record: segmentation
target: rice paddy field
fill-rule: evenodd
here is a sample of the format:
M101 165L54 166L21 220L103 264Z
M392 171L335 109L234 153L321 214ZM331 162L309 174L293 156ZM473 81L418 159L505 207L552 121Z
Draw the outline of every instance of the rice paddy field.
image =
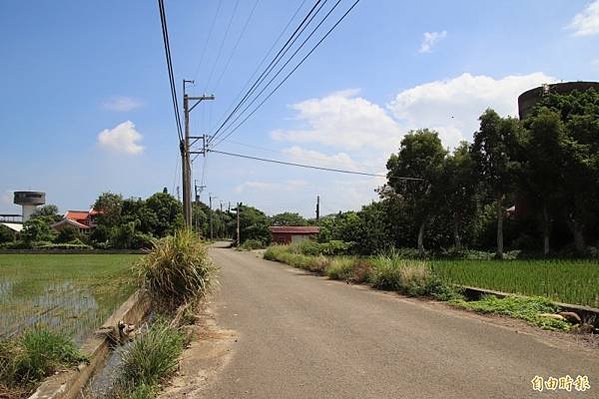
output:
M80 343L96 329L117 308L133 293L134 287L131 277L131 265L140 256L121 254L115 255L95 254L75 255L49 254L45 255L0 254L0 336L9 336L28 326L43 324L73 336L76 342Z
M431 262L433 270L445 281L457 284L531 296L535 295L544 296L556 301L573 304L585 305L599 308L599 262L590 260L508 260L502 261L486 260L439 260Z

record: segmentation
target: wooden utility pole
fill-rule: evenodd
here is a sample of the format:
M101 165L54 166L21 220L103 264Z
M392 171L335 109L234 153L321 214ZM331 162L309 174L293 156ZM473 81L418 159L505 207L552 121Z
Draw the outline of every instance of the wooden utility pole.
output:
M320 197L318 194L317 198L316 209L316 221L318 221L320 217Z
M236 219L236 242L237 246L241 245L240 240L240 216L241 206L241 202L238 202L237 206Z
M185 130L184 135L184 139L180 144L182 160L183 203L185 225L191 229L192 224L191 171L190 153L200 153L205 155L206 145L206 136L194 137L190 136L190 113L202 100L214 100L214 95L208 96L204 95L197 97L190 97L185 93L186 83L194 83L194 81L183 79L183 97L184 119ZM204 139L203 148L201 151L191 151L191 146L200 139ZM189 101L197 101L190 107ZM190 139L194 139L193 143Z
M210 236L211 241L213 238L213 224L212 199L212 195L210 192L209 197L209 207L210 209L209 214L209 218Z

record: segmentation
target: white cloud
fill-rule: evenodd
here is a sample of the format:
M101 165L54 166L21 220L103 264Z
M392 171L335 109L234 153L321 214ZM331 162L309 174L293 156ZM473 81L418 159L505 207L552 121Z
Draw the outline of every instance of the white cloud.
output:
M478 118L486 108L492 108L502 115L508 115L517 116L517 96L526 90L539 86L544 83L553 82L557 79L540 72L524 75L512 75L499 79L483 75L473 75L465 73L455 78L430 82L400 92L388 107L403 127L410 129L428 127L439 131L442 140L446 146L454 146L464 139L471 140L473 132L477 130L479 125Z
M296 119L308 125L307 129L287 130L277 130L271 133L271 137L276 140L304 143L311 142L349 150L361 149L365 147L378 148L388 148L390 143L396 142L401 135L401 130L394 120L389 116L383 107L357 96L358 90L348 90L334 93L322 98L311 99L292 105L291 108L298 112Z
M106 101L102 104L104 108L113 111L121 112L125 112L133 110L141 107L144 105L142 101L131 97L123 96L118 96L110 99Z
M288 148L283 149L281 152L291 158L294 162L303 163L309 163L316 164L319 166L335 168L342 168L352 170L358 170L359 167L355 161L346 153L342 152L332 155L328 155L318 151L310 150L297 146L293 146Z
M290 192L295 191L307 186L307 182L303 180L289 180L282 183L267 182L259 181L247 181L242 184L237 186L234 190L236 193L240 193L248 191L258 191L262 192L271 191L283 191Z
M135 129L135 125L129 120L118 125L112 129L106 129L98 134L98 144L105 149L116 152L120 152L130 154L139 154L145 148L137 143L142 139L142 135Z
M447 32L448 31L444 30L440 32L425 32L423 35L423 39L420 47L418 53L429 53L432 51L432 47L436 45L439 42L447 37Z
M587 5L584 10L575 15L571 22L567 27L572 30L574 36L587 36L599 34L599 0L595 0Z

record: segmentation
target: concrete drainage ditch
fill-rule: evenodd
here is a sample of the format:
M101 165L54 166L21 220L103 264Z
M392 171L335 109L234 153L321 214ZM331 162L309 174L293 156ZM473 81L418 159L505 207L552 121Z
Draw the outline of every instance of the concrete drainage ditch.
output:
M110 369L114 369L118 363L120 349L115 350L118 339L118 324L121 320L129 324L140 325L150 311L150 300L144 292L138 290L110 316L98 330L82 345L81 350L89 356L89 362L78 366L76 370L69 370L46 378L29 399L72 399L81 398L86 387L91 380L95 384L109 384L105 379ZM92 379L95 375L99 378Z

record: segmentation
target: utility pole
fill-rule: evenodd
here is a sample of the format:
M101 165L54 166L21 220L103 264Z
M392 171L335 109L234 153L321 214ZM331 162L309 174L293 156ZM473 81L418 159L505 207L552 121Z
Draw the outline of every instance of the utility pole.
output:
M210 236L211 241L213 238L213 228L212 201L212 195L213 194L209 193L209 206L210 210L209 214L210 218L209 217Z
M178 185L176 188L177 198L177 199L180 203L181 200L180 195L180 188Z
M241 202L238 202L237 206L236 219L236 244L238 247L241 243L240 242L240 216L241 206Z
M185 129L184 140L180 143L180 147L182 159L183 200L184 216L185 223L188 228L192 226L191 188L191 169L190 154L195 153L201 153L205 155L206 145L205 135L200 137L194 137L190 136L190 113L202 100L214 100L214 95L208 96L204 95L197 97L191 97L187 95L185 91L187 83L194 83L194 81L183 79L183 97L184 119ZM191 147L199 138L204 138L204 142L202 151L198 152L191 151ZM190 101L196 101L191 107L190 106ZM189 139L195 139L192 143Z
M321 196L317 195L316 212L316 220L317 222L320 218L320 197Z

